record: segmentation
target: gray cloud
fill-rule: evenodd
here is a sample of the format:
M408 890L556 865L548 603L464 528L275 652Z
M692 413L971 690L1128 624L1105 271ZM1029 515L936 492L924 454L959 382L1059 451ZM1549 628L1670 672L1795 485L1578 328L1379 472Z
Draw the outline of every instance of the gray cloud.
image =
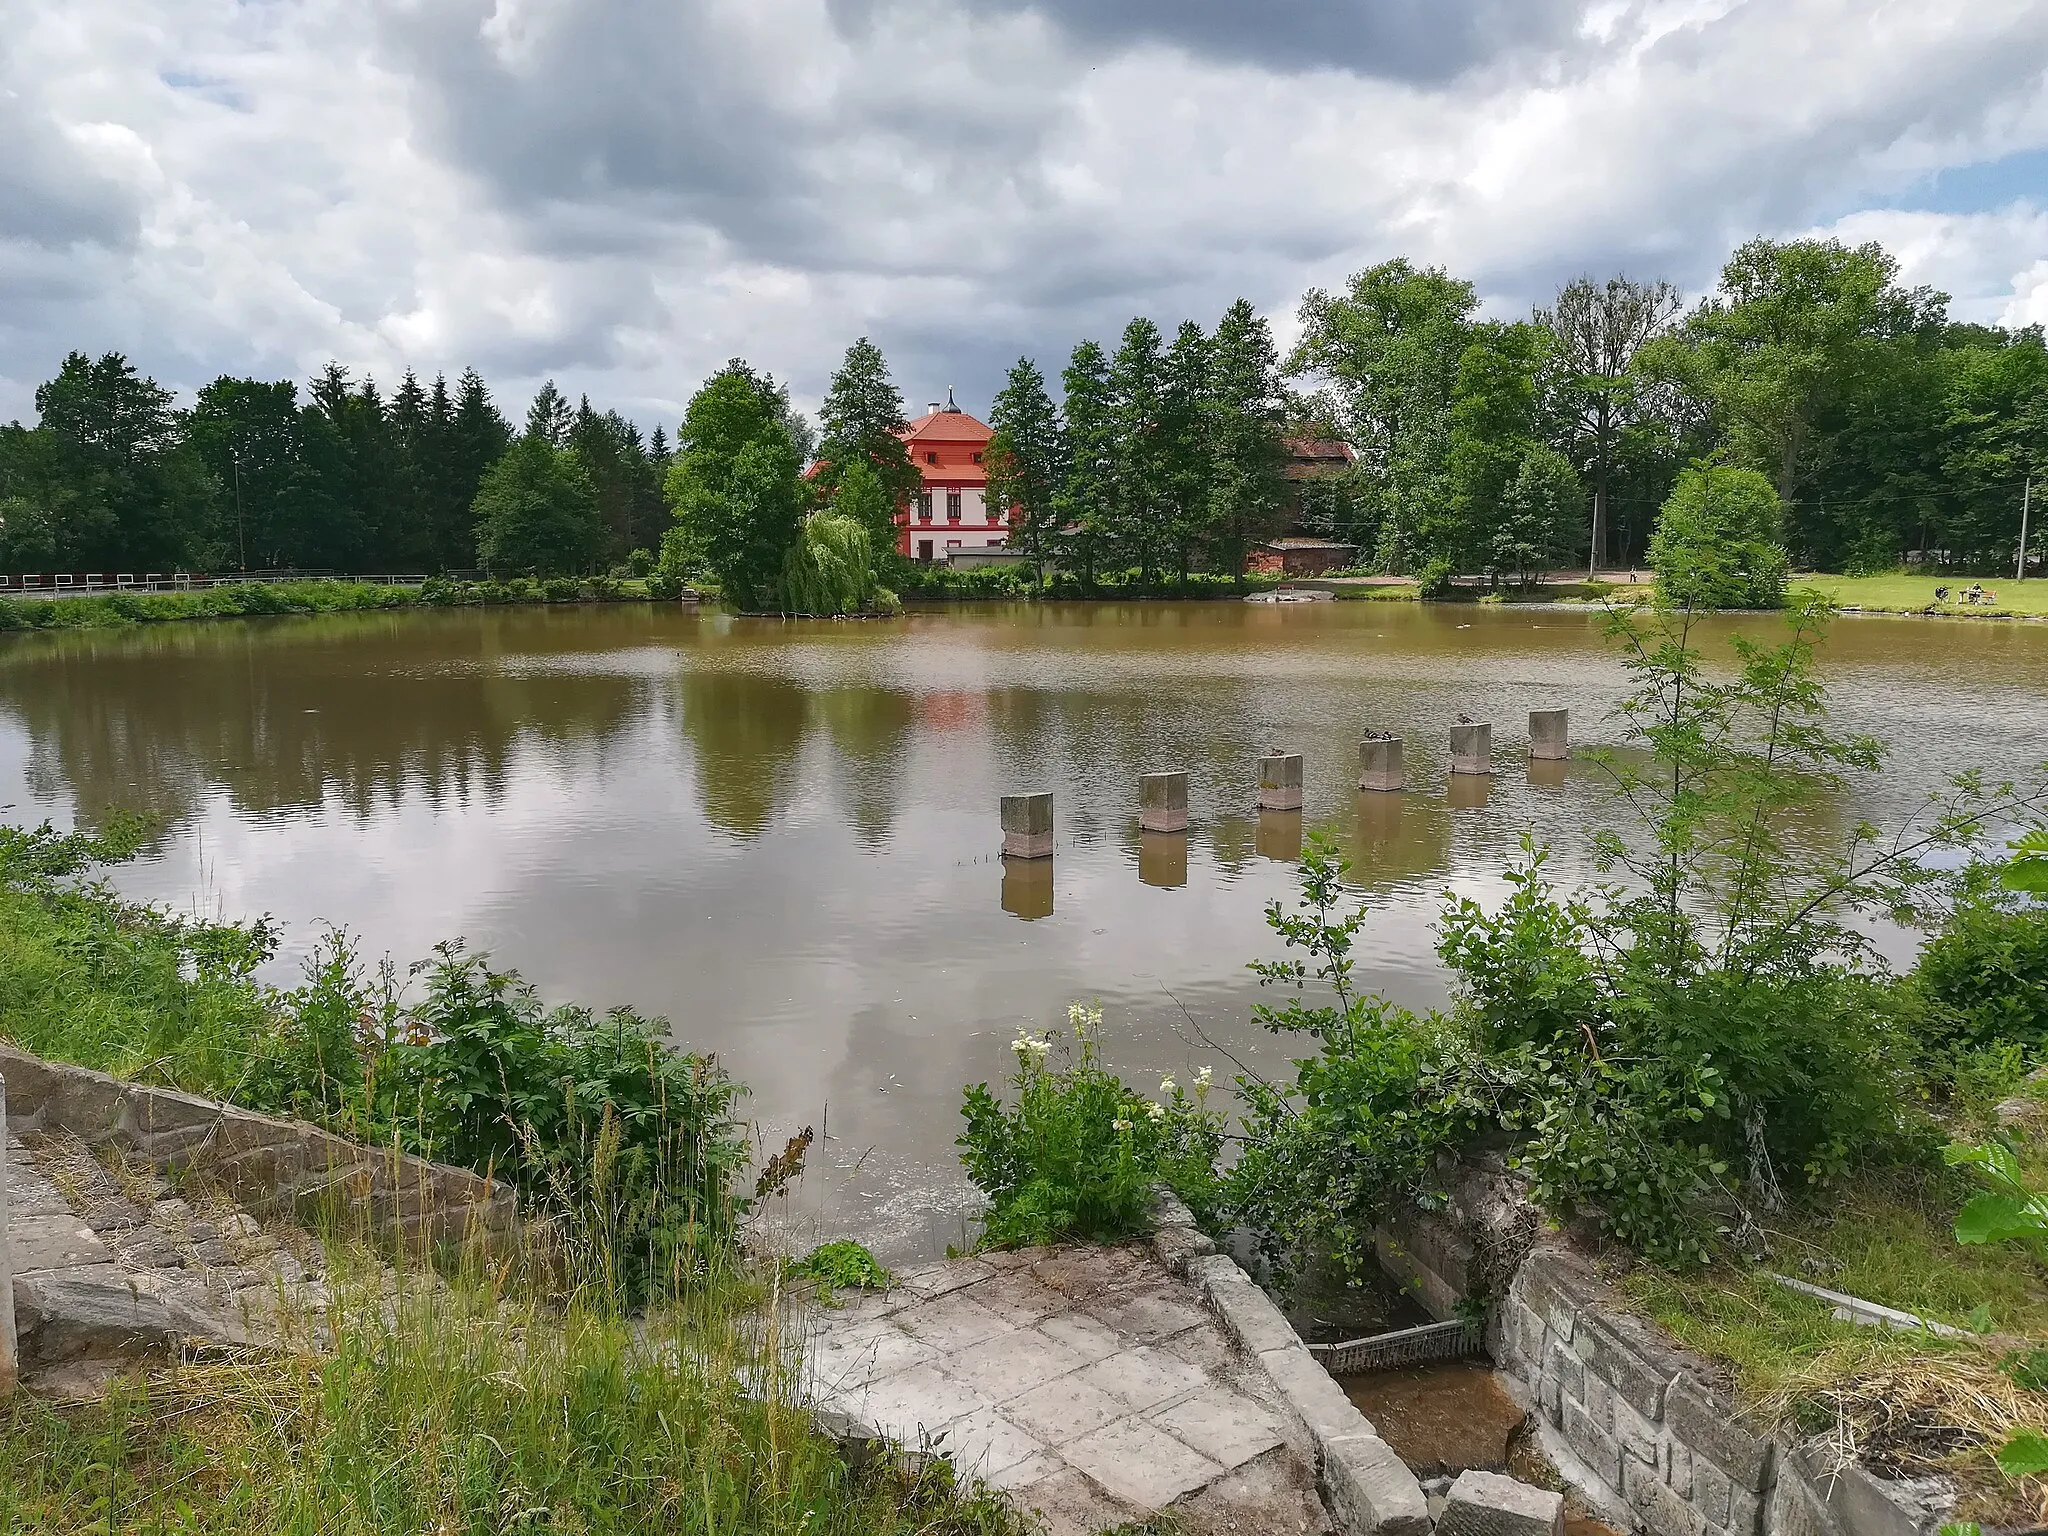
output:
M968 0L974 9L990 14L1040 16L1073 39L1077 47L1100 52L1144 43L1176 48L1208 60L1291 71L1337 69L1374 77L1437 84L1524 48L1556 49L1570 43L1578 29L1579 0L1107 0ZM865 25L889 0L833 0L834 13Z

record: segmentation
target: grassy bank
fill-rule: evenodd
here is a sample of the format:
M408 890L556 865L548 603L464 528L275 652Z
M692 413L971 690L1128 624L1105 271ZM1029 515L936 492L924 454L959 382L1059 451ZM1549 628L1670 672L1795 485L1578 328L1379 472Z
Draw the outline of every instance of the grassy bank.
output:
M1846 609L1892 613L1933 613L1950 616L1989 617L2048 617L2048 579L2034 579L2018 584L2007 578L1981 579L1891 573L1868 576L1815 575L1794 577L1793 589L1812 588ZM1963 604L1957 595L1974 583L1982 585L1998 601L1981 605ZM1949 588L1951 600L1938 604L1934 594L1939 586Z
M645 583L601 577L473 583L430 580L422 587L395 587L332 581L227 584L185 592L118 592L84 596L44 598L0 598L0 632L59 629L91 629L208 619L392 610L419 607L456 607L647 599Z

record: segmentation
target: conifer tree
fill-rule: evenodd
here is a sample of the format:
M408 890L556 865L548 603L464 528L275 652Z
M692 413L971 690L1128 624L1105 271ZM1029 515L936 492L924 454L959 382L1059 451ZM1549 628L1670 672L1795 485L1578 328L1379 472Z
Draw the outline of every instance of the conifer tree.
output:
M1164 363L1159 328L1147 318L1138 317L1128 322L1109 370L1108 383L1113 440L1110 502L1113 544L1120 562L1139 566L1141 580L1149 584L1157 575L1168 534L1165 518L1169 457L1161 424Z
M1268 325L1242 297L1231 305L1220 320L1210 350L1209 388L1205 418L1210 454L1209 537L1214 567L1241 580L1250 548L1276 530L1284 503L1286 450L1280 435L1286 399L1280 383L1278 358Z
M883 353L864 336L849 347L839 369L832 376L821 407L822 439L817 447L822 466L816 478L819 489L828 495L836 492L847 467L858 458L872 465L892 509L906 507L921 485L921 476L897 433L906 425L904 402L891 377ZM895 532L893 516L888 526L869 529L877 550L894 548Z
M1027 553L1036 579L1042 580L1044 568L1055 555L1060 524L1055 501L1066 477L1067 459L1064 430L1058 412L1048 394L1044 377L1031 358L1020 358L1009 370L1004 388L995 396L990 417L994 435L985 454L987 506L999 513L1007 511L1011 518L1010 542Z
M1115 527L1114 480L1116 469L1116 426L1112 418L1108 360L1099 344L1085 340L1074 349L1063 375L1067 471L1053 503L1065 552L1064 563L1078 571L1084 586L1092 590L1104 559L1111 557Z
M1158 429L1159 440L1160 504L1163 518L1161 542L1170 550L1177 575L1185 587L1195 552L1202 544L1212 518L1209 496L1213 473L1209 428L1211 345L1198 323L1189 321L1182 324L1163 362Z
M576 414L551 378L543 384L530 405L526 420L525 431L528 436L538 435L553 448L567 447Z

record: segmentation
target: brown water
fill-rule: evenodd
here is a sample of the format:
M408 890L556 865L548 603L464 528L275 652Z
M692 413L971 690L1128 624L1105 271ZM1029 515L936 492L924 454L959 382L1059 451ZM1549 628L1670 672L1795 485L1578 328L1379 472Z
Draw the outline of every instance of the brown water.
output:
M1137 1082L1228 1064L1195 1037L1201 1030L1256 1065L1280 1067L1290 1051L1249 1023L1248 959L1277 952L1261 909L1289 892L1303 827L1336 831L1376 912L1359 951L1367 981L1418 1007L1444 999L1429 928L1444 889L1488 896L1524 828L1556 842L1563 871L1579 870L1590 829L1612 821L1594 769L1523 762L1527 710L1568 705L1578 743L1612 735L1602 717L1625 683L1592 614L1371 603L968 607L881 623L775 623L663 606L466 611L222 623L0 639L0 815L65 822L132 805L164 814L161 847L119 877L126 891L181 907L285 919L284 980L327 920L405 962L462 933L560 999L630 1003L670 1017L679 1040L713 1050L754 1089L748 1107L772 1141L809 1122L831 1132L801 1198L821 1230L861 1232L899 1256L956 1239L968 1194L953 1155L960 1084L1002 1074L1016 1030L1060 1023L1070 1000L1099 1000L1114 1061ZM1826 654L1841 719L1898 747L1892 766L1837 806L1838 817L1897 821L1951 770L2013 770L2048 757L2048 626L1868 618L1842 620ZM1056 791L1059 851L1051 863L1006 868L997 855L996 796L1023 787ZM1193 830L1185 839L1138 836L1136 778L1164 766L1190 770ZM1356 741L1366 726L1405 733L1414 788L1398 797L1353 792ZM1257 754L1277 744L1308 754L1302 815L1253 815ZM1498 778L1448 782L1446 729L1460 712L1495 721Z

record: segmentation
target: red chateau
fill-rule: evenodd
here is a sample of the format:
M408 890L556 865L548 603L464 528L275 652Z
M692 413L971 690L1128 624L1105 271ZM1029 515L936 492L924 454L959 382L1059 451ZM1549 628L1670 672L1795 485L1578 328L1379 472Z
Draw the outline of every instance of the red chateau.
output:
M1009 513L990 513L985 500L987 477L982 458L994 434L992 427L961 410L953 401L950 388L945 406L935 404L897 433L923 481L911 504L897 511L898 553L922 561L949 560L956 551L1006 547L1009 534Z

